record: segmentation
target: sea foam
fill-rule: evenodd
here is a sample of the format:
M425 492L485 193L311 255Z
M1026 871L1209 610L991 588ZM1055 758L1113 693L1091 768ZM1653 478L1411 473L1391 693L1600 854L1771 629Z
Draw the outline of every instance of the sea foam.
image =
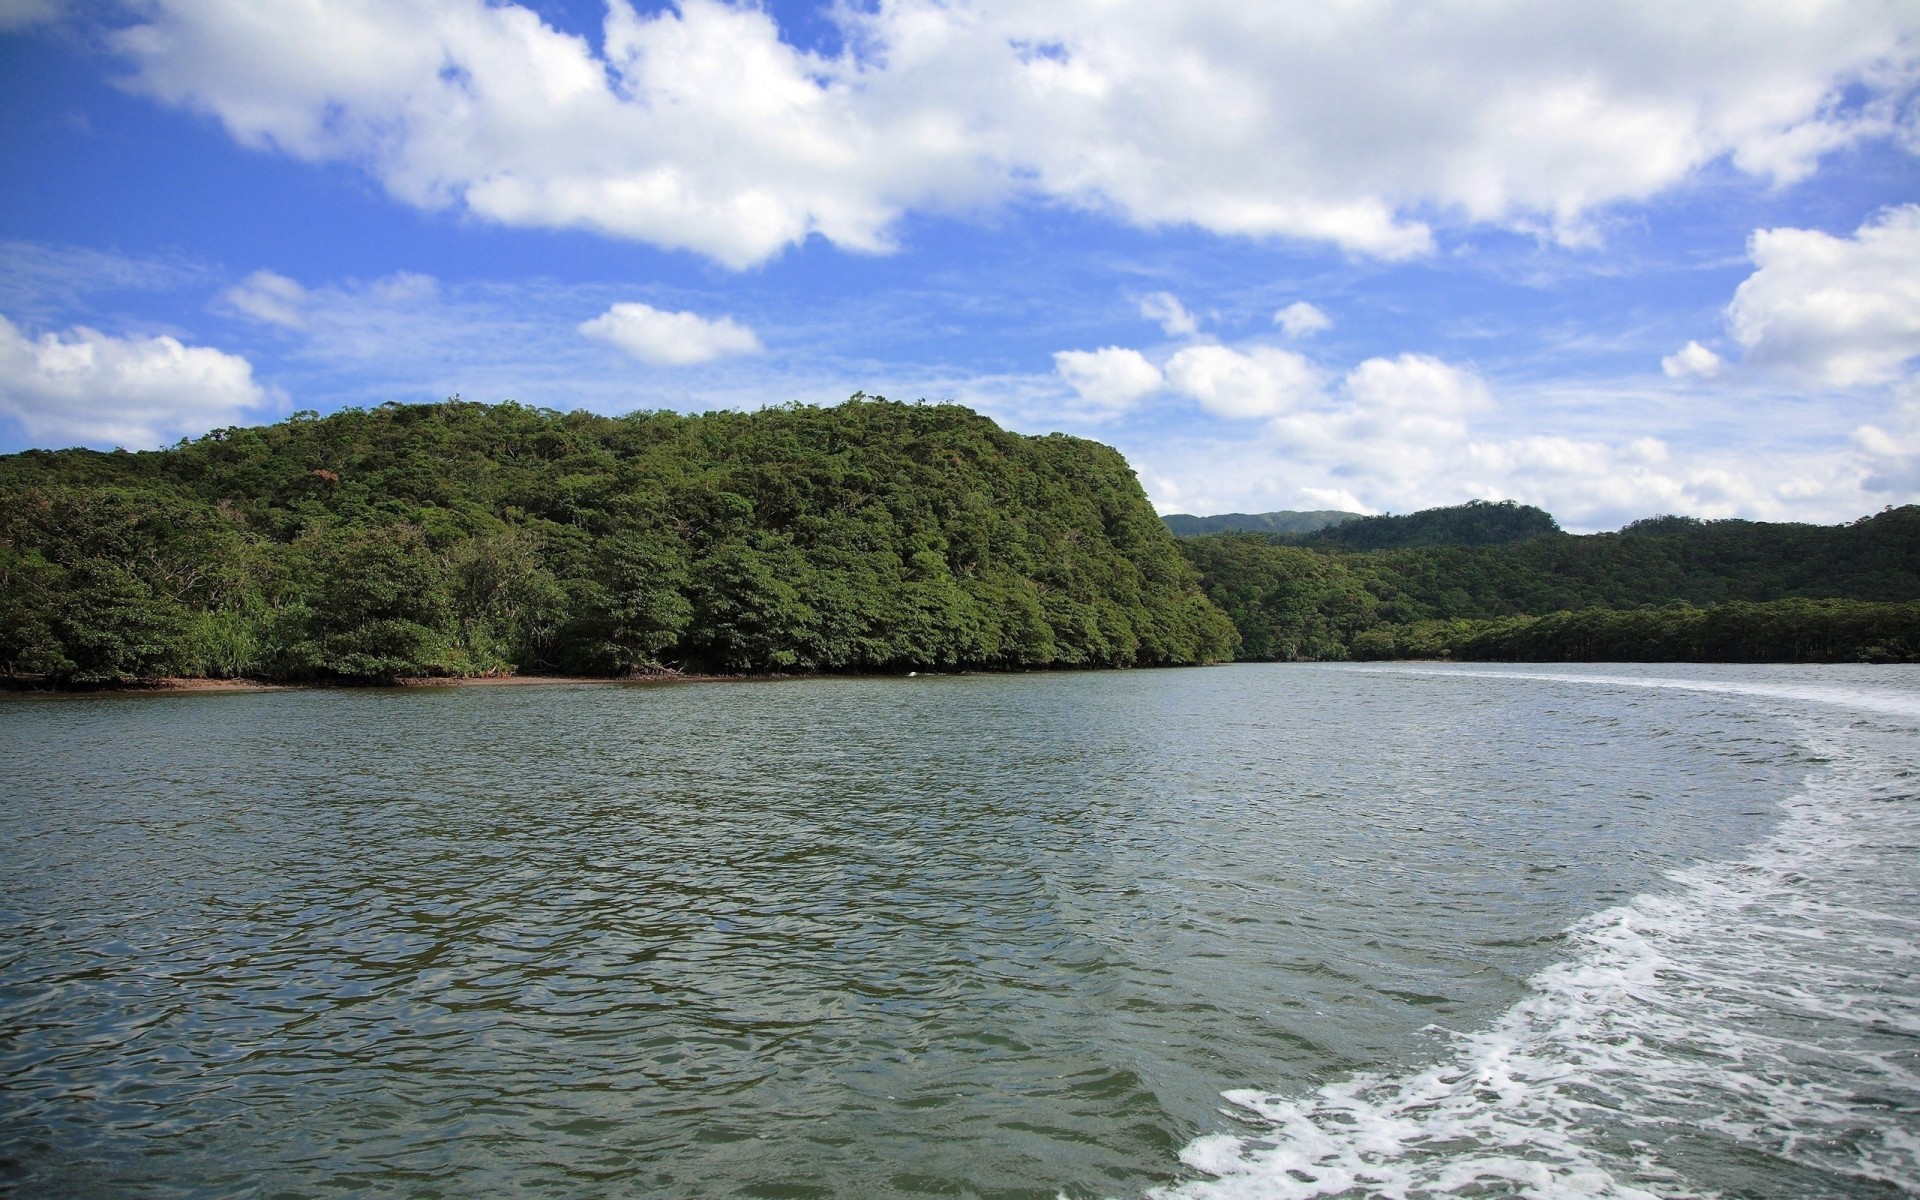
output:
M1782 710L1821 764L1784 808L1777 830L1743 859L1673 872L1671 891L1644 895L1583 920L1567 932L1570 957L1530 979L1528 996L1486 1030L1458 1035L1442 1062L1410 1074L1364 1073L1295 1098L1242 1089L1224 1095L1259 1133L1201 1136L1180 1154L1184 1164L1211 1177L1150 1193L1161 1200L1367 1196L1693 1197L1726 1194L1810 1195L1920 1193L1920 896L1920 780L1919 697L1882 689L1531 673L1519 678L1722 692Z

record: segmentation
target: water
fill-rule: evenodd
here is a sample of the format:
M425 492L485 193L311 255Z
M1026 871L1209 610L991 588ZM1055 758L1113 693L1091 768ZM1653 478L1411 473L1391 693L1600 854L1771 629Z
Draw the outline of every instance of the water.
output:
M1920 1190L1920 873L1920 674L1901 669L1248 667L1028 676L9 700L0 706L0 1184L25 1195L1095 1196L1544 1195L1896 1196Z

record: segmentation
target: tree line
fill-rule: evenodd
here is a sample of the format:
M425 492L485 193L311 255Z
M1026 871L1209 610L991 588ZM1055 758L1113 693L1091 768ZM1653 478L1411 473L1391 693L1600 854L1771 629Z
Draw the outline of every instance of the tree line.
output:
M1344 521L1318 530L1172 537L1116 450L1081 438L1019 436L958 405L901 404L859 394L846 403L692 415L648 411L615 418L502 404L389 405L220 431L156 452L35 451L0 457L0 672L80 687L172 675L347 682L522 672L597 675L1114 667L1212 662L1419 658L1561 660L1919 661L1920 507L1906 505L1840 527L1657 517L1609 534L1567 535L1545 511L1503 501Z
M649 411L616 418L503 404L390 405L215 432L158 452L32 451L0 458L0 662L7 674L82 686L168 675L377 682L406 676L552 672L613 676L661 671L744 673L962 668L998 669L1203 663L1232 656L1234 628L1206 598L1118 452L1081 438L1019 436L958 405L905 405L862 395L844 404L688 415Z
M1356 634L1349 655L1356 660L1409 659L1454 659L1466 661L1584 662L1607 661L1672 662L1700 661L1822 663L1854 661L1885 663L1920 662L1920 601L1893 603L1837 599L1791 599L1757 603L1740 600L1699 609L1686 605L1629 610L1596 609L1480 620L1433 620L1375 627Z
M1206 594L1232 617L1242 639L1241 658L1272 661L1443 657L1547 661L1920 661L1920 506L1908 505L1836 526L1663 516L1635 523L1616 533L1570 536L1519 509L1510 528L1533 524L1539 531L1500 543L1404 545L1398 549L1360 550L1246 533L1183 538L1180 551L1200 570ZM1468 536L1483 537L1496 505L1475 504L1375 522L1407 522L1422 540L1442 535L1449 520L1470 523ZM1401 535L1390 527L1367 537Z

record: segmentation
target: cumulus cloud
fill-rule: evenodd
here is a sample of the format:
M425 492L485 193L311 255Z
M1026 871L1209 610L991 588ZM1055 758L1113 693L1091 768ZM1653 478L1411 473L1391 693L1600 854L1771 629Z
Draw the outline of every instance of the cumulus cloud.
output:
M1245 433L1226 434L1202 426L1162 431L1137 444L1120 441L1162 511L1213 512L1322 507L1403 512L1478 498L1510 498L1546 508L1574 530L1608 529L1661 512L1774 520L1837 521L1910 499L1920 487L1920 380L1810 413L1800 389L1725 395L1722 388L1676 415L1668 391L1654 386L1636 395L1618 387L1500 397L1471 367L1409 353L1366 360L1298 406ZM1612 420L1568 420L1605 400Z
M1283 415L1273 425L1275 431L1309 453L1354 456L1354 469L1402 475L1426 469L1468 436L1467 417L1492 405L1486 387L1475 373L1426 355L1405 354L1395 358L1371 358L1357 365L1342 381L1339 395L1330 405Z
M1857 427L1852 434L1852 445L1865 461L1866 468L1861 487L1868 494L1897 503L1910 502L1920 494L1920 386L1909 385L1882 420Z
M1900 379L1908 362L1920 354L1920 205L1906 205L1880 213L1847 238L1813 230L1781 228L1755 232L1749 249L1757 270L1739 286L1728 309L1729 326L1752 364L1782 368L1838 388Z
M130 448L150 448L184 435L197 435L256 414L277 398L255 382L248 360L207 347L187 347L171 336L117 338L83 326L31 339L7 318L0 315L0 413L16 421L37 444L121 445Z
M1168 362L1164 371L1169 385L1215 415L1238 419L1276 416L1319 396L1320 374L1308 360L1296 353L1271 347L1239 351L1222 346L1192 346L1179 351Z
M1725 363L1718 354L1696 341L1689 341L1682 349L1661 359L1662 370L1669 378L1710 378L1720 373Z
M1708 0L1678 8L1585 0L1549 6L1441 3L1413 22L1390 5L1260 6L1233 0L1057 0L898 0L834 7L848 51L828 57L795 49L761 7L694 0L641 16L627 0L609 0L601 48L547 26L529 6L485 0L363 0L279 6L270 22L243 0L151 0L110 40L139 92L218 118L239 141L309 160L356 163L402 202L514 225L575 228L692 251L740 268L815 235L857 252L886 250L902 213L961 210L1033 194L1147 227L1192 226L1218 234L1308 239L1391 260L1433 250L1427 215L1584 238L1598 209L1659 194L1718 159L1776 182L1803 177L1825 154L1868 137L1899 137L1898 103L1916 82L1920 10L1862 0L1791 6Z
M726 316L714 321L686 311L674 312L663 311L642 303L615 303L603 314L579 325L579 332L612 344L640 361L659 366L690 366L732 356L758 353L762 347L754 332Z
M1165 292L1156 292L1143 297L1139 302L1139 311L1142 316L1157 323L1168 336L1189 336L1198 332L1198 321L1172 294Z
M1483 382L1469 369L1456 367L1428 355L1404 354L1392 359L1370 358L1353 369L1344 381L1345 390L1357 405L1367 409L1453 418L1490 407L1491 399Z
M1299 301L1282 308L1274 314L1273 322L1289 336L1297 338L1311 335L1332 328L1332 322L1326 313L1311 303Z
M1057 372L1083 400L1101 409L1119 410L1131 407L1164 385L1162 371L1136 350L1117 347L1106 347L1095 351L1060 351L1053 355Z

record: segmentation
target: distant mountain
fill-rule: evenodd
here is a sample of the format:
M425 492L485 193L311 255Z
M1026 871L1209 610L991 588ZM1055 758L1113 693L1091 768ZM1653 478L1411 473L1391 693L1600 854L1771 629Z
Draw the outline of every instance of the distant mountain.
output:
M1920 505L1907 505L1837 526L1664 516L1634 522L1618 532L1575 535L1560 532L1541 510L1485 502L1397 517L1356 519L1309 536L1239 533L1179 539L1178 550L1201 572L1203 590L1235 621L1243 660L1423 658L1546 661L1920 661Z
M1265 534L1287 544L1350 550L1376 550L1445 545L1476 546L1499 545L1564 534L1551 514L1539 508L1506 501L1475 500L1461 505L1429 509L1405 515L1366 516L1337 510L1281 511L1258 514L1232 513L1209 516L1173 514L1160 518L1178 538L1237 532Z
M1352 550L1379 550L1431 546L1491 546L1526 541L1542 537L1565 536L1554 517L1543 509L1510 501L1473 500L1461 505L1428 509L1409 514L1360 517L1320 529L1299 540L1305 545Z
M1161 519L1176 536L1184 537L1226 532L1247 532L1293 534L1310 534L1361 516L1355 513L1333 510L1301 511L1284 510L1258 514L1232 513L1209 516L1182 514L1165 515Z

